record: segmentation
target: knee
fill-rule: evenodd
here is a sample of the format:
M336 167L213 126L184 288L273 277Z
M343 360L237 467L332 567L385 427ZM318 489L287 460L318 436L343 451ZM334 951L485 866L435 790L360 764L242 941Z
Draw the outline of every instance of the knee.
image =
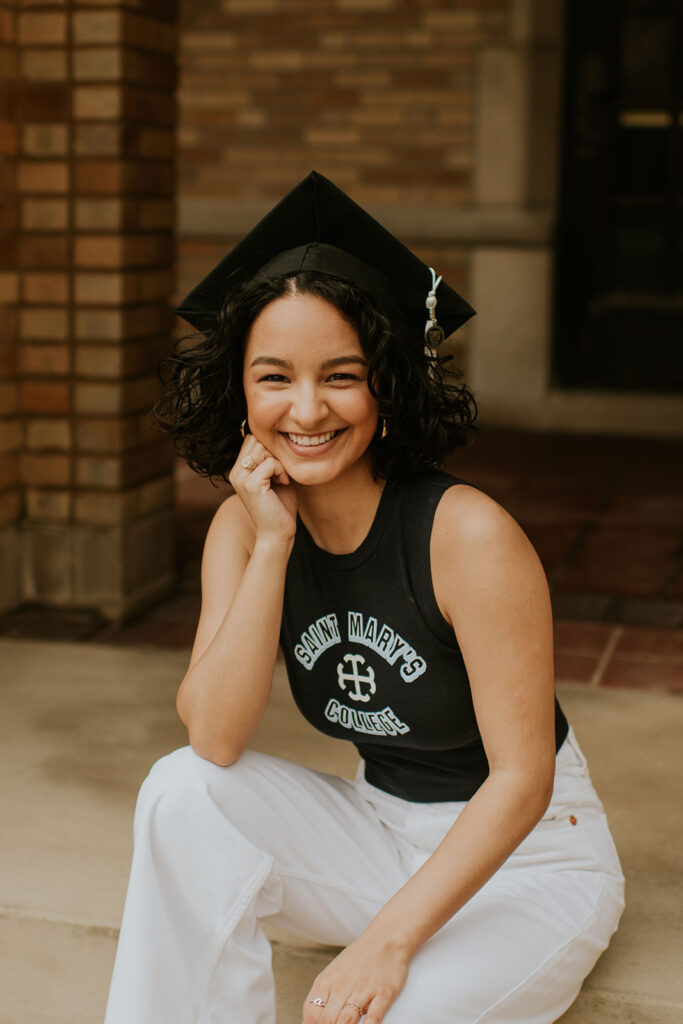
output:
M230 803L230 792L243 789L248 771L248 754L229 767L221 767L200 757L190 747L186 746L166 755L154 763L140 789L136 805L134 826L136 834L153 817L158 828L177 830L202 813L202 808L206 803L223 805Z
M153 816L157 819L168 820L181 819L197 797L197 790L201 785L202 761L188 745L164 756L154 763L140 788L136 804L134 829L136 833Z

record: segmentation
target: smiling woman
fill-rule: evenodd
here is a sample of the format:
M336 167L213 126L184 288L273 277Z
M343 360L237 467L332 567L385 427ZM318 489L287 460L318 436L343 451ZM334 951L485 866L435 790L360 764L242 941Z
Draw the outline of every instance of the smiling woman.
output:
M165 364L159 419L196 471L228 478L236 491L219 509L207 535L202 566L202 607L191 659L176 700L191 745L158 761L143 785L136 810L136 845L105 1024L275 1024L270 948L258 924L260 917L315 940L346 947L314 981L301 1011L304 1024L500 1024L550 1024L566 1009L615 929L623 906L623 877L601 807L573 734L553 693L551 605L541 563L520 528L493 499L440 469L447 453L466 439L477 409L471 394L432 347L473 313L461 297L330 183L315 173L303 182L189 295L180 312L201 334L178 345ZM318 730L353 742L362 759L355 780L341 779L246 749L268 704L278 645L283 653L295 702Z

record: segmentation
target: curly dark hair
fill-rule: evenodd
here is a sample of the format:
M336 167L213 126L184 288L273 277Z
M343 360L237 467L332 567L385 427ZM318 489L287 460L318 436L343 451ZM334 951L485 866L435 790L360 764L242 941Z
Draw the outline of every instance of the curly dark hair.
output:
M291 294L311 294L327 301L357 330L361 347L368 360L368 385L387 428L383 439L379 429L370 446L374 476L391 482L444 464L445 457L456 446L467 443L477 412L475 398L464 384L459 383L460 373L445 368L451 355L426 357L422 339L416 339L402 313L346 282L311 270L268 280L254 279L227 297L214 328L206 333L177 339L170 354L158 363L163 389L153 411L159 426L171 435L175 448L199 475L226 480L241 446L240 424L248 416L242 382L244 354L251 326L265 307L275 299Z

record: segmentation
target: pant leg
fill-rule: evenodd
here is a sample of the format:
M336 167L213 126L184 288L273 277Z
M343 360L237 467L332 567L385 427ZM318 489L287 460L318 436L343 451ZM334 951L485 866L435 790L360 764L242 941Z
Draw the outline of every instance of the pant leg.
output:
M249 752L231 769L216 768L186 750L161 760L143 787L136 816L136 850L106 1024L188 1024L272 1024L274 1017L270 950L257 924L258 916L273 915L274 921L317 940L342 944L352 941L397 888L420 866L451 825L463 805L416 805L390 797L361 782L357 785ZM550 1024L572 1001L617 924L623 905L623 880L604 817L579 754L569 745L558 760L556 794L545 818L486 886L414 956L405 988L386 1017L388 1024Z
M551 1024L572 1004L592 967L607 946L622 914L624 879L602 807L591 784L584 759L572 733L558 757L555 793L545 817L486 885L447 924L420 949L412 961L406 986L385 1019L385 1024L496 1024ZM448 816L439 824L439 811L431 811L431 824L421 829L438 841L440 831L448 826ZM414 869L428 857L429 849L420 850L417 814L413 824L415 857L412 865Z
M141 789L136 810L134 855L105 1024L273 1024L275 1017L270 947L257 922L266 915L279 924L320 941L346 945L361 932L380 907L405 880L405 870L388 833L371 806L358 795L353 783L262 754L246 752L236 764L224 769L211 764L185 748L157 762Z

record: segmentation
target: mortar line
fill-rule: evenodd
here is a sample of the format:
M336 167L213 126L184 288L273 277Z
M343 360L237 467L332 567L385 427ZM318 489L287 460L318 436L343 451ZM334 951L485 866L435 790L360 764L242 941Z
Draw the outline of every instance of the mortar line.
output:
M598 660L597 664L589 682L589 687L594 688L599 687L605 670L620 639L623 634L624 630L622 626L616 626L613 630Z

